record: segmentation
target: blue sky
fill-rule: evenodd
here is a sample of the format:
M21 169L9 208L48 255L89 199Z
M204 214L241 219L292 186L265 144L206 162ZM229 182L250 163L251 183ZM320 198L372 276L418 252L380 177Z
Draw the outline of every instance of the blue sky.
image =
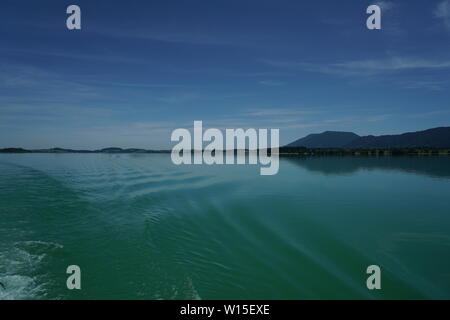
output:
M2 0L0 14L0 147L46 148L50 147L95 148L111 146L154 148L171 148L170 133L175 128L192 128L194 120L203 120L204 127L229 128L279 128L282 145L311 133L329 130L352 131L361 135L392 134L450 125L450 0L424 1L284 1L252 0L166 1L44 0L36 1ZM69 31L66 27L66 7L71 4L80 5L82 13L82 31ZM379 4L382 9L382 30L371 31L366 28L366 7L371 4Z

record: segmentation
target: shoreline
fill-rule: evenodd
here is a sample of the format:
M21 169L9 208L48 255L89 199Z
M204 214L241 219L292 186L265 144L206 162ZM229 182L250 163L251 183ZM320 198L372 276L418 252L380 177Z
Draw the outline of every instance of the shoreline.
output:
M378 157L383 156L449 156L450 154L450 149L432 148L388 148L346 149L339 149L290 147L280 147L278 152L274 153L281 157L298 156L374 156ZM156 150L134 149L109 148L97 150L77 150L56 148L50 149L37 149L31 150L20 148L5 148L0 150L0 154L171 154L172 150ZM244 150L246 154L253 152L259 152L259 150L252 151ZM190 150L191 153L198 152L205 152L203 151ZM271 154L270 149L267 149L267 155ZM238 149L233 151L237 153Z

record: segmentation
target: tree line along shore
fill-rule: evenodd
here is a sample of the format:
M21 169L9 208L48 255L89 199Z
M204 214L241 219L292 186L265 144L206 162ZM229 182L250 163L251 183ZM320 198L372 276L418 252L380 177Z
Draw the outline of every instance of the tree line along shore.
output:
M317 148L295 147L280 147L278 152L280 156L387 156L410 155L424 156L437 155L450 155L450 149L428 148L422 148L418 147L410 148L357 148L353 149L337 148ZM37 149L29 150L21 148L6 148L0 149L0 153L84 153L124 154L137 153L170 153L170 150L157 150L135 149L108 148L97 150L78 150L57 148L47 149ZM270 154L270 149L268 149L266 153ZM249 150L245 150L245 152L249 152Z

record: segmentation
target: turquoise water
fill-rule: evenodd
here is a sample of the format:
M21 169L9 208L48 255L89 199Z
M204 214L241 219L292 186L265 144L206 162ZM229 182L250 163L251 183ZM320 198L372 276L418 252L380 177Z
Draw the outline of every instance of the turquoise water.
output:
M295 299L328 298L335 299L450 298L450 157L393 158L282 158L278 176L259 176L259 166L174 166L166 154L12 154L0 156L0 280L7 290L0 289L0 299ZM373 263L382 268L382 291L369 291L366 287L366 268ZM66 267L79 264L82 274L82 289L71 291L66 288Z

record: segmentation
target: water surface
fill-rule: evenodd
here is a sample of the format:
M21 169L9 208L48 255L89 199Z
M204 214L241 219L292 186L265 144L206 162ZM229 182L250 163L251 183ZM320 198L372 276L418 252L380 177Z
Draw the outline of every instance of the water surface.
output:
M259 176L259 166L174 166L167 154L0 154L0 280L7 290L0 290L0 299L294 299L329 298L333 299L450 298L450 157L396 157L374 158L354 157L282 158L277 176ZM377 263L382 269L382 290L374 292L366 288L366 267ZM74 263L82 269L82 291L69 291L66 287L66 268Z

